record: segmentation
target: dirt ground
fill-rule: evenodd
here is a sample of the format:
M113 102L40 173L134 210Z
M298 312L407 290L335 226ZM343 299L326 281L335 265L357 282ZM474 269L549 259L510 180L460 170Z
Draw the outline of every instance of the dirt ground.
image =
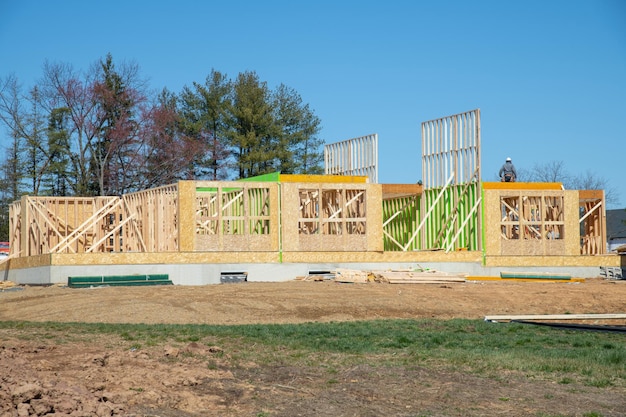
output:
M328 369L267 365L231 366L228 352L221 347L198 343L129 349L127 341L104 337L78 343L59 344L41 337L28 338L0 328L0 416L112 416L253 416L258 417L337 416L514 416L554 417L559 416L626 416L626 390L620 386L601 388L537 380L513 373L491 378L455 371L414 366L401 369L360 365L340 370L330 377ZM342 284L331 281L295 281L280 283L243 283L189 287L177 286L74 289L59 286L7 288L0 293L0 320L76 322L214 324L289 323L365 320L391 318L483 319L486 315L609 313L626 313L626 281L591 279L583 283L502 282L476 282L433 284Z

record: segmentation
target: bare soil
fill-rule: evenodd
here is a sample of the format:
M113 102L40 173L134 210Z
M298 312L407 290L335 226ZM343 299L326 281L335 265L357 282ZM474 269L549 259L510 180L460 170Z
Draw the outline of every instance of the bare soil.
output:
M335 371L332 375L322 367L271 366L255 364L233 367L224 348L195 342L129 350L128 341L102 336L89 340L59 344L40 335L24 337L25 331L0 330L0 416L253 416L257 417L336 416L553 416L626 416L626 390L624 384L603 388L538 380L512 372L493 378L446 369L416 366L399 369L364 364ZM74 289L59 286L7 288L0 293L0 320L47 322L226 324L325 322L396 318L481 319L488 315L591 313L624 313L626 309L626 282L592 279L582 283L475 282L436 284L341 284L331 281L318 282L244 283L189 287L177 286Z

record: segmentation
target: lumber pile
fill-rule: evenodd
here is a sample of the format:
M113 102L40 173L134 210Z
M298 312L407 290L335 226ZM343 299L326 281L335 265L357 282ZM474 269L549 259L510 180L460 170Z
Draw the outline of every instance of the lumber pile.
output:
M0 291L2 291L6 289L10 289L16 287L17 285L15 282L11 281L0 281Z
M374 274L368 271L347 269L340 268L335 270L334 271L335 276L334 280L337 282L348 283L360 283L377 282Z
M452 274L441 271L427 269L417 270L395 270L383 271L379 270L371 271L354 270L346 269L338 269L334 271L335 273L335 281L345 283L366 283L373 282L395 284L438 284L443 283L466 282L467 273Z
M381 277L382 282L386 282L392 284L404 284L419 283L424 284L428 283L437 284L442 283L465 282L468 274L463 273L457 274L452 274L435 270L424 270L422 271L375 271L376 274Z

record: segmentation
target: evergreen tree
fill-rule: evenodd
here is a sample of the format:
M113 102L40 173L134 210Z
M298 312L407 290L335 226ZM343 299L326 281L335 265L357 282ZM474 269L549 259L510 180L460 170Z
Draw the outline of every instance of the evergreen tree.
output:
M274 117L274 110L270 92L265 82L261 82L256 73L252 72L239 73L233 88L233 102L231 110L229 142L234 149L236 164L239 179L272 172L277 169L280 150L280 144L278 140L279 127Z
M47 171L47 175L44 180L47 190L47 194L55 196L65 196L69 194L70 190L70 178L75 177L69 173L71 153L69 141L68 123L69 109L65 108L56 108L51 111L49 119L47 136L48 140L49 166Z
M323 157L321 151L322 141L317 136L320 129L320 120L310 109L308 105L303 104L301 96L293 89L281 84L275 92L274 97L275 118L280 128L279 139L278 169L283 173L314 174L324 173L321 164Z
M40 104L41 100L39 90L36 86L30 91L29 100L31 107L30 113L26 115L26 119L27 123L23 126L22 134L24 138L26 158L25 160L26 174L30 182L30 187L27 194L35 195L39 194L43 178L48 167L47 148L44 136L44 124L41 106Z
M212 70L210 75L206 79L204 85L193 82L193 88L184 87L180 97L181 132L189 138L196 141L206 149L206 153L198 155L194 162L194 178L204 178L212 180L222 180L227 178L230 165L229 161L230 153L226 142L227 122L227 117L230 107L229 97L231 93L231 84L224 75L217 71Z

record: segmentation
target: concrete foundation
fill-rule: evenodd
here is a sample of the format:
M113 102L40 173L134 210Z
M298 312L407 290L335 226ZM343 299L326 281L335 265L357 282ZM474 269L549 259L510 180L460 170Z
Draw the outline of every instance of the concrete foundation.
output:
M223 277L244 274L248 282L277 282L293 280L299 277L342 269L351 269L368 271L385 270L407 270L430 269L450 273L466 273L469 277L499 277L501 272L566 274L574 278L610 277L606 271L612 271L611 277L626 276L626 271L620 256L610 255L599 257L574 257L550 258L548 263L541 265L541 258L533 257L536 264L500 262L496 259L481 260L478 253L457 254L458 261L427 260L424 254L418 256L414 253L411 260L406 254L399 256L389 255L386 261L384 253L379 253L374 262L369 262L356 254L351 255L358 261L346 259L329 262L224 262L229 256L222 257L222 261L198 254L188 254L179 258L178 262L172 259L167 262L159 262L157 257L138 253L134 263L122 263L114 261L128 260L129 254L112 254L105 256L101 254L83 262L68 262L76 259L66 255L50 255L38 257L12 259L0 265L0 280L32 285L66 284L70 276L91 276L167 274L175 285L200 285L219 284L225 281ZM581 259L587 260L585 264L581 264Z

